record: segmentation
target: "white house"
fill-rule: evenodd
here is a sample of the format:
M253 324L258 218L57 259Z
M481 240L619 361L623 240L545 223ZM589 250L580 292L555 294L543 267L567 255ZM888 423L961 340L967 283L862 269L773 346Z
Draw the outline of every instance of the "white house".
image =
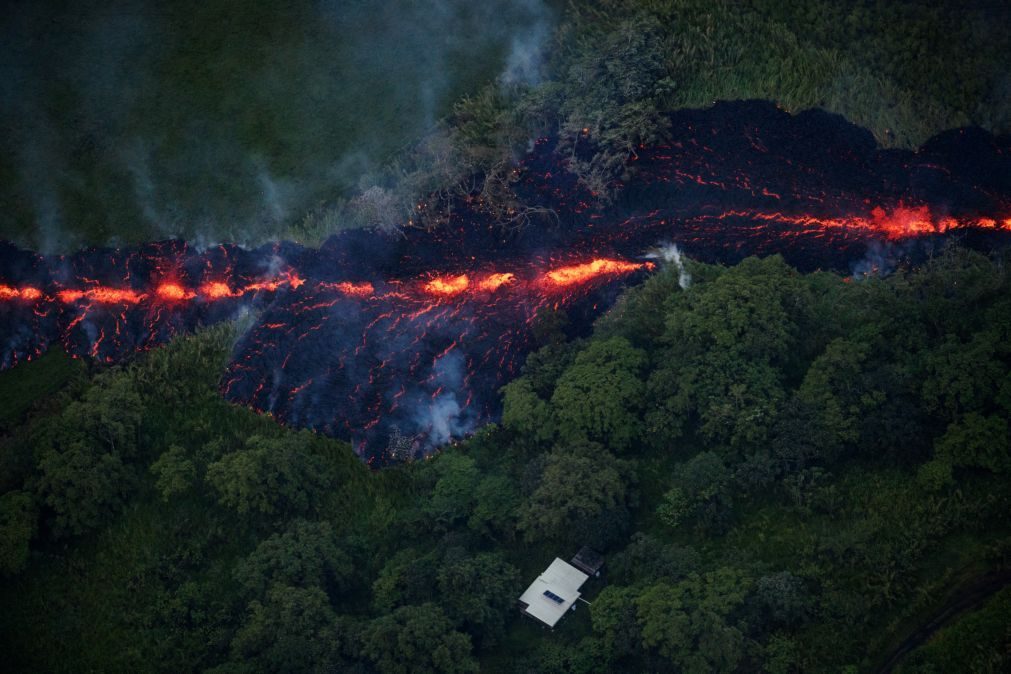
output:
M573 607L580 596L579 589L590 576L561 559L556 558L549 566L528 588L519 599L521 608L524 613L542 622L550 627L554 627L567 610Z

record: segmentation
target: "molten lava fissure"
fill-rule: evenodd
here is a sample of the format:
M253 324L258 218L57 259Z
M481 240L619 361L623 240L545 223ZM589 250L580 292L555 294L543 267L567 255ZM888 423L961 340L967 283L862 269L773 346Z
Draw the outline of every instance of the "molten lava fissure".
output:
M459 294L467 290L469 283L469 277L465 274L454 276L437 277L427 282L424 287L426 292L433 295L451 296Z
M588 262L559 268L548 272L545 276L545 281L551 285L563 287L586 282L591 279L604 275L608 275L626 273L646 268L652 268L652 263L635 263L618 260L602 259L596 259Z
M315 250L283 241L251 250L228 244L199 251L180 241L152 243L132 249L90 249L68 256L42 256L0 243L0 367L9 367L59 344L70 353L110 363L191 330L254 310L258 319L238 343L220 387L226 396L292 424L351 439L362 454L379 461L391 446L398 456L424 451L466 433L498 413L498 388L516 373L534 343L531 327L541 309L566 309L576 330L584 330L620 289L654 269L642 256L655 245L670 242L697 259L732 263L748 255L780 253L801 270L828 268L856 274L926 254L951 236L978 247L1004 245L1011 236L1011 140L968 128L939 135L916 152L878 151L869 133L827 113L809 112L793 116L764 103L731 103L673 114L668 144L639 148L628 164L632 177L607 207L599 206L567 170L551 139L540 139L517 171L517 193L533 207L553 214L552 225L508 233L494 226L477 197L457 203L448 226L432 231L407 228L396 238L378 231L346 230Z

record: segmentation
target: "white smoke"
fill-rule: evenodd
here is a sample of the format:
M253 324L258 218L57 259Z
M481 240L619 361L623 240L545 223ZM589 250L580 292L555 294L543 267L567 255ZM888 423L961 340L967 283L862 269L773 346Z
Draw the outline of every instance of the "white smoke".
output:
M872 241L868 244L866 254L860 259L850 264L852 278L856 280L863 280L869 278L883 278L893 273L903 261L908 259L916 251L932 251L935 247L928 241L921 242L914 239L896 242L888 241Z
M529 12L529 23L525 30L520 30L513 34L504 70L500 76L500 81L506 85L520 85L535 86L541 81L546 49L554 26L554 18L548 8L538 0L527 0L523 7Z
M462 435L465 430L459 423L461 409L454 396L450 394L441 396L432 402L428 408L421 411L421 421L427 432L429 444L434 447L446 444L455 436Z
M692 279L685 266L682 252L676 244L670 243L660 244L656 249L646 254L647 259L661 260L666 263L675 265L678 270L678 281L679 285L682 289L686 289L690 286Z
M442 390L435 398L429 398L417 406L413 420L425 435L427 448L432 449L448 443L451 439L461 437L473 431L476 421L472 413L466 413L457 400L456 391L463 390L465 375L465 357L458 351L451 351L438 359L433 366L432 384Z

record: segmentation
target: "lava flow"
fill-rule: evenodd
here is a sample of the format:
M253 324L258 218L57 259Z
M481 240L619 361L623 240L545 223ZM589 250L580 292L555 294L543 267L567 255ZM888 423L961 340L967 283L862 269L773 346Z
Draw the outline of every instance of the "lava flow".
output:
M792 116L766 103L742 102L672 114L670 139L662 145L639 148L629 162L630 178L605 207L574 179L550 138L540 139L517 168L516 192L528 205L553 216L516 234L495 226L476 193L454 205L449 223L435 230L405 229L397 236L366 230L346 230L314 250L284 241L251 250L228 244L200 250L178 241L157 242L130 249L90 249L67 256L43 256L0 243L0 368L33 359L56 343L72 354L110 363L196 328L252 312L257 318L236 346L220 387L229 399L272 414L282 422L350 439L370 461L415 455L467 433L499 413L498 389L518 370L535 343L533 326L541 310L565 310L574 331L585 331L622 288L654 270L643 254L660 243L674 243L699 260L732 263L749 255L781 254L800 270L826 268L856 275L924 256L953 237L980 249L1006 244L1011 237L1011 139L969 129L945 132L914 152L878 149L869 133L825 112L809 112Z

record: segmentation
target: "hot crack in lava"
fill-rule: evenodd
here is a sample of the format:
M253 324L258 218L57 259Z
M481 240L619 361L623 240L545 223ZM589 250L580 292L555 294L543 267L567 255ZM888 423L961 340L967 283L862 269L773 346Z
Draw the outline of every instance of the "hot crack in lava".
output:
M450 296L457 295L467 290L470 284L469 278L465 273L458 276L447 276L437 277L427 282L424 287L425 291L431 295L442 296Z
M654 268L641 256L659 244L676 244L694 259L731 264L749 255L781 254L799 270L832 269L856 275L924 258L951 237L984 250L1011 240L1011 139L968 128L944 132L916 151L879 150L868 132L818 110L792 116L765 103L739 102L672 114L668 143L638 148L628 167L631 178L604 207L566 169L567 154L554 152L556 139L541 138L515 171L517 195L535 210L552 216L518 233L498 227L483 204L480 188L454 205L449 223L430 230L408 227L394 236L372 230L344 230L316 250L283 241L252 249L226 244L199 251L179 241L157 242L129 249L88 249L69 256L41 256L0 242L0 368L35 358L55 343L75 355L110 363L199 328L253 311L253 327L240 337L220 384L229 399L272 414L280 421L349 439L370 462L417 455L465 434L499 414L499 388L516 374L532 348L539 311L566 310L572 332L584 334L624 284L637 282Z
M564 287L587 282L596 277L603 275L627 273L644 268L653 268L653 263L634 263L617 260L603 259L596 259L589 262L559 268L548 272L545 276L545 282L549 285Z

